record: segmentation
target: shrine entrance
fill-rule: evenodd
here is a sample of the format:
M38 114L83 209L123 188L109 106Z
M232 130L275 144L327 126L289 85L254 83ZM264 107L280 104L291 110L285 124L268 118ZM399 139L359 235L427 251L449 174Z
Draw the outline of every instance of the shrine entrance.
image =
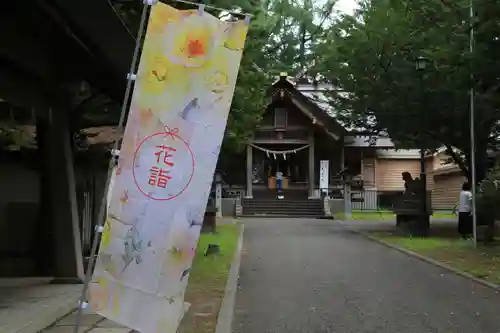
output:
M295 194L300 192L300 199L320 199L319 187L320 161L328 161L331 175L343 164L343 136L346 130L338 123L303 92L314 92L317 87L310 86L308 90L299 91L294 83L288 80L286 73L282 73L279 80L274 83L271 89L273 97L262 117L262 121L256 129L246 148L246 188L245 199L257 199L263 195L270 197L276 197L276 174L283 177L284 198L299 198Z
M276 186L276 178L278 173L282 173L283 179L282 186L284 190L288 190L298 192L302 191L307 197L309 173L308 157L310 145L306 144L300 145L252 145L254 159L252 177L252 186L256 192L257 197L259 193L270 192L274 193Z

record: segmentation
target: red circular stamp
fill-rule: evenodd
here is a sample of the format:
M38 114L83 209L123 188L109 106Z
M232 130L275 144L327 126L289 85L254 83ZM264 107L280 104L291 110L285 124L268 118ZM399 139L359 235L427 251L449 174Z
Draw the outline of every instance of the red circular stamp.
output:
M153 200L170 200L174 199L183 193L189 186L193 178L195 167L195 160L194 155L189 145L179 134L178 128L171 129L165 126L165 131L152 134L141 141L137 147L134 155L132 172L134 181L139 191L147 197Z

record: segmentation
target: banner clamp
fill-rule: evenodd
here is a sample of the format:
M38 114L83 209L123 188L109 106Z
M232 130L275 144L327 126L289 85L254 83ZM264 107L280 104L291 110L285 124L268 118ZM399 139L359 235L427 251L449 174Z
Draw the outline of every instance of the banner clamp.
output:
M86 309L88 307L89 303L85 301L79 301L78 304L78 308L82 309Z
M252 17L252 15L251 14L245 14L245 16L244 23L248 25L248 23L249 25Z

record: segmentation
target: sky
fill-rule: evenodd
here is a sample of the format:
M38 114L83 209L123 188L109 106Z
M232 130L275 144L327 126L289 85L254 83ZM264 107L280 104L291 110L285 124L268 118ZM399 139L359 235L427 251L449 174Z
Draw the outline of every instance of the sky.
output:
M347 14L352 14L355 8L357 7L356 0L338 0L338 1L335 6L337 9Z

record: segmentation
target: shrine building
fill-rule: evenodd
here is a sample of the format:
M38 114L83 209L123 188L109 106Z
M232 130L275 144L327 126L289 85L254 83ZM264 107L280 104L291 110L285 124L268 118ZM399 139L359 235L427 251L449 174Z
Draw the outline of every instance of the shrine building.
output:
M304 205L302 210L306 213L316 212L320 216L321 192L327 192L333 198L343 198L344 179L350 179L352 186L352 208L366 210L391 209L394 196L405 190L401 172L409 172L416 178L419 174L419 149L397 150L388 136L373 136L370 132L348 129L336 120L332 109L324 93L332 88L328 85L305 82L295 82L283 72L270 89L271 98L263 118L246 147L244 156L239 156L226 171L220 164L221 171L226 175L225 193L227 197L239 197L242 207L228 207L230 200L226 201L225 214L229 214L233 211L245 215L267 215L275 212L279 215L289 215L291 208L286 211L279 210L291 200L290 206ZM464 177L455 165L443 164L446 157L443 151L426 157L428 180L428 189L432 191L433 208L448 210L455 204ZM282 173L284 198L280 203L271 204L271 199L276 199L276 172Z

